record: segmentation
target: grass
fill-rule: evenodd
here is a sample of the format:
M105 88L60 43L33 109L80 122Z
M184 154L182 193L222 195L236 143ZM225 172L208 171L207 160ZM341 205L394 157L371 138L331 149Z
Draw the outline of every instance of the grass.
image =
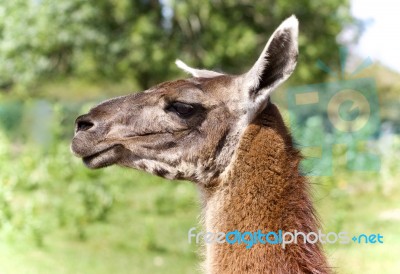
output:
M103 171L105 177L123 176L124 183L114 179L114 186L119 194L116 205L109 214L106 222L95 222L85 227L85 237L81 238L74 227L66 227L55 230L45 235L42 247L37 247L31 239L19 235L2 239L0 247L0 273L173 273L193 273L200 261L196 251L200 247L187 243L187 232L191 227L196 226L199 213L198 197L194 186L187 182L173 182L164 180L135 171L113 167ZM319 189L316 185L316 205L326 231L346 231L350 233L381 233L384 237L384 244L378 245L359 244L340 245L336 244L324 246L332 264L340 273L396 273L395 269L400 269L400 264L397 255L400 245L400 239L398 235L399 219L381 219L382 213L397 208L400 195L398 191L392 192L390 196L376 195L366 192L355 195L331 194L322 198L317 196L325 195L323 185ZM131 181L125 181L129 176Z
M399 207L400 192L392 192L390 196L385 196L379 193L364 193L340 198L330 197L315 203L323 220L325 231L345 231L351 235L368 234L380 234L384 236L382 244L351 243L347 245L326 245L325 248L330 259L331 265L335 267L338 273L397 273L400 268L400 262L397 255L400 248L400 238L398 233L400 222L400 216L389 218L387 219L383 218L385 212L390 212Z
M187 232L189 228L197 224L198 206L196 192L193 185L185 182L171 182L148 176L136 171L115 170L119 168L111 168L104 173L108 176L124 174L124 181L128 174L132 178L132 182L117 183L118 201L108 216L106 221L92 223L84 228L84 236L73 227L69 226L53 230L44 236L43 244L40 248L35 244L34 240L19 233L15 233L7 237L3 237L0 249L0 273L154 273L191 273L197 261L196 252L196 246L187 244Z

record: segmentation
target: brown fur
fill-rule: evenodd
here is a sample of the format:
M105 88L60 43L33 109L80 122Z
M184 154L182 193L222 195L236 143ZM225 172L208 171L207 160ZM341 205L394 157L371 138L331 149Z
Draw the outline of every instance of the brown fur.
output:
M309 184L305 178L299 174L299 164L301 157L297 149L293 148L291 138L275 105L270 104L262 114L253 123L249 125L241 139L233 167L226 177L217 181L213 187L201 189L205 192L205 207L204 211L206 230L216 232L226 232L235 230L244 231L256 231L260 229L264 232L281 230L286 231L298 230L306 233L318 230L318 223L309 196ZM258 244L247 250L243 244L216 244L209 246L208 255L210 261L206 262L207 271L211 273L328 273L329 270L322 251L319 245L305 244L300 240L301 244L288 244L284 250L280 245Z
M298 52L297 47L298 23L296 18L292 16L281 24L272 36L254 66L246 74L234 76L191 68L178 62L184 69L193 74L194 78L163 83L143 92L111 99L91 109L88 113L77 118L74 137L71 146L72 151L90 168L100 168L115 164L142 170L165 178L190 180L198 186L202 195L205 228L207 232L227 232L237 230L241 232L297 231L305 233L317 232L318 224L309 195L309 182L299 173L300 153L293 146L291 137L278 110L269 100L271 92L291 75L296 65ZM330 272L319 244L304 244L300 238L298 244L288 244L284 250L281 245L257 244L247 250L244 244L208 244L205 265L207 273L325 273Z

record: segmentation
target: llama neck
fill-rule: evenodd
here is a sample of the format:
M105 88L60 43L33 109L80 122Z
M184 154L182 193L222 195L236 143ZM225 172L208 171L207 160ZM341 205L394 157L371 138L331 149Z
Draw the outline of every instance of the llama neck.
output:
M313 231L318 233L318 226L308 192L308 182L299 174L298 167L301 158L298 152L291 145L291 140L280 116L273 104L267 112L262 114L258 122L250 124L241 138L232 167L224 178L219 181L216 187L202 191L206 198L204 213L206 232L227 232L237 230L242 233L246 231L253 232L260 230L264 233L281 230L291 232L295 230L307 233ZM207 244L206 265L207 273L328 273L327 264L318 244L304 244L299 238L299 244L289 244L283 249L281 245L263 244L256 244L249 249L243 244Z

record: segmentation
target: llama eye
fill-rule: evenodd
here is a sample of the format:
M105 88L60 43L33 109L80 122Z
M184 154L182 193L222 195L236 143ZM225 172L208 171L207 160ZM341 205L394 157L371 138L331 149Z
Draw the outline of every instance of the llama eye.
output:
M172 111L176 113L181 117L183 118L187 118L194 114L195 110L195 107L189 104L178 102L173 102L167 109L168 111Z

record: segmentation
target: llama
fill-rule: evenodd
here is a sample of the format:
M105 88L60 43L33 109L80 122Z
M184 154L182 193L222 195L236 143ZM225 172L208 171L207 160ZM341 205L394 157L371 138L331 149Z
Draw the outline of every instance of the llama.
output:
M249 71L241 75L229 75L212 71L192 68L177 60L178 66L194 77L162 83L145 91L108 100L91 109L89 113L77 118L71 149L90 168L101 168L115 164L145 171L165 178L190 180L196 184L201 194L203 223L207 232L250 231L300 231L305 233L317 231L319 225L309 196L309 181L299 173L300 153L294 146L289 132L285 125L277 107L270 100L271 92L291 75L296 65L298 53L297 39L298 35L298 20L293 16L287 19L276 29L258 59ZM330 273L321 245L306 243L300 240L283 248L279 245L257 243L248 250L244 244L206 244L204 267L205 273Z

